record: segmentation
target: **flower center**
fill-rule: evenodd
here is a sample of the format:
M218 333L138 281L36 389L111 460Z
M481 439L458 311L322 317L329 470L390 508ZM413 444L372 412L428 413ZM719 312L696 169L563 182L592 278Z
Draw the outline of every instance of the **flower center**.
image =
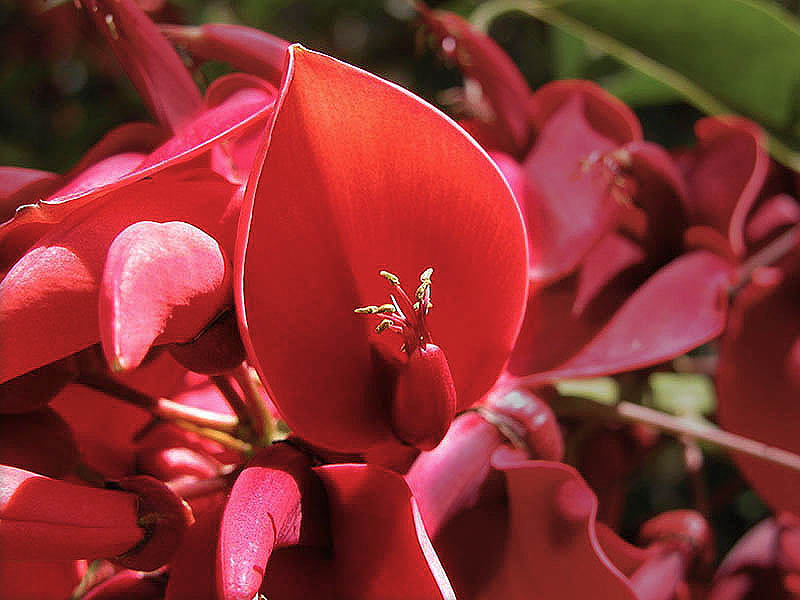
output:
M387 271L380 271L379 275L385 278L391 289L389 296L392 302L381 305L371 305L354 309L354 313L380 316L381 320L375 329L377 333L389 331L403 336L404 342L401 350L410 355L419 347L423 347L432 341L426 322L426 318L429 311L433 306L431 302L431 276L434 269L429 267L420 274L420 282L415 293L415 301L405 292L397 276Z

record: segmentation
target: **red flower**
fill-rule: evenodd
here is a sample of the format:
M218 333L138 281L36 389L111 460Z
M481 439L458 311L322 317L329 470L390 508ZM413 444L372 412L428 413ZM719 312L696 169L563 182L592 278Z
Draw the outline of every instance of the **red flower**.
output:
M23 203L0 229L0 327L4 331L0 345L0 381L6 381L66 356L102 340L110 364L119 371L136 367L152 345L192 340L232 304L231 267L242 188L252 164L258 128L272 109L275 86L255 77L235 74L214 82L203 99L177 55L156 28L132 1L90 2L88 13L94 18L159 121L159 126L132 124L121 127L104 138L49 197L37 202L43 186L52 186L50 175L16 171L6 201Z
M398 441L430 447L441 438L454 411L473 404L490 388L505 362L518 331L527 288L525 235L519 212L500 174L466 135L435 110L403 90L366 73L294 45L259 174L250 180L242 226L236 290L246 348L280 413L295 433L316 445L342 452L361 452ZM375 321L352 311L363 306L380 318ZM389 338L392 330L403 335L396 341Z

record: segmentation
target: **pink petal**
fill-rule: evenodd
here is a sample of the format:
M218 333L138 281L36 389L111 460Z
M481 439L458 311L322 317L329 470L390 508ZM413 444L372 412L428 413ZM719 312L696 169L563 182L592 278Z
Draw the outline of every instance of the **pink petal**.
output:
M278 545L292 545L300 541L303 530L310 527L309 520L314 520L319 524L325 524L323 515L325 500L324 490L311 470L312 461L308 456L287 444L277 444L261 451L238 476L226 505L220 526L220 534L217 549L217 575L220 597L226 600L250 600L258 592L273 549Z
M551 83L533 96L536 104L548 104L539 111L546 117L541 123L538 137L524 164L529 180L528 195L519 201L525 205L529 235L532 242L531 277L539 283L555 280L572 271L591 248L604 235L615 227L620 206L611 193L608 177L598 168L584 168L584 163L592 157L614 150L620 142L607 136L617 130L605 132L613 126L618 113L598 102L592 87L563 86L565 91ZM623 144L635 138L620 136ZM558 98L559 104L550 106L554 95ZM623 131L625 135L637 135L638 131Z
M161 343L191 340L232 301L229 265L217 241L201 230L185 222L156 223L151 221L141 221L129 226L115 237L109 248L100 285L99 318L101 339L107 360L115 371L129 370L138 366L157 339Z

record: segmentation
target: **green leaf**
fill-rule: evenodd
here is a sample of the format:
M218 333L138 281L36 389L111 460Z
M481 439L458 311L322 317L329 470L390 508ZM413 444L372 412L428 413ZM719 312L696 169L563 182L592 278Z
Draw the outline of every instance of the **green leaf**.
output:
M521 0L492 0L479 7L473 15L473 22L484 30L497 15L512 11L518 11L544 21L582 40L676 91L689 102L708 114L738 113L759 123L769 133L771 150L776 159L800 172L800 21L779 7L754 0Z
M656 372L652 374L648 380L651 392L650 404L655 408L679 416L711 415L715 409L715 398L713 382L707 375L685 373L681 374Z
M617 381L610 377L598 377L594 378L578 380L563 380L556 383L555 386L560 396L572 396L589 399L604 405L615 405L619 400L619 387Z

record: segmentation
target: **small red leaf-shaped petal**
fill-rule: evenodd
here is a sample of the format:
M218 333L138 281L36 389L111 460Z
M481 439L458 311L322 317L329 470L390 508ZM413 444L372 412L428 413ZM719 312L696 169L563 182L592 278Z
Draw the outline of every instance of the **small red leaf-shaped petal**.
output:
M325 485L329 502L333 558L339 595L353 600L434 599L454 600L455 596L427 535L411 492L401 476L390 471L370 465L341 464L318 467L314 469Z
M201 230L185 222L158 223L150 221L141 221L127 227L115 237L109 248L100 285L99 312L100 333L106 358L114 371L136 368L155 342L165 343L189 340L196 336L232 301L230 283L230 267L217 241Z
M134 0L87 0L86 7L96 26L106 39L150 110L162 126L174 131L199 108L201 101L200 92L179 57L155 25L145 14Z
M288 42L278 37L257 29L240 25L216 23L192 27L169 25L160 26L161 31L172 43L185 47L191 55L202 60L215 60L229 63L237 70L261 77L277 86L280 85L288 53Z
M584 377L615 373L660 363L680 355L719 335L724 327L727 308L726 289L730 284L732 275L729 263L708 252L697 251L678 258L654 274L620 308L602 330L567 362L545 373L536 374L524 380L542 383L559 378Z
M289 444L276 444L261 451L238 476L226 505L220 526L216 565L220 597L226 600L250 600L259 589L271 554L275 546L296 544L311 525L308 520L313 519L318 525L324 523L320 513L325 507L324 490L311 470L312 459Z
M97 310L98 294L107 251L117 234L133 223L144 220L189 222L214 237L228 255L232 255L236 211L226 211L233 197L234 187L209 171L202 170L170 173L117 190L98 207L93 206L74 214L21 258L0 283L0 379L4 381L92 345L100 339Z
M333 451L358 452L392 438L387 403L392 384L370 341L375 324L352 310L387 297L386 282L376 275L384 269L413 282L427 266L435 269L431 300L436 305L426 319L433 340L446 354L461 408L476 402L496 380L518 330L527 289L525 235L519 212L499 172L474 143L448 119L406 91L362 71L294 45L262 169L250 181L241 228L240 271L235 285L246 346L283 417L297 434Z

